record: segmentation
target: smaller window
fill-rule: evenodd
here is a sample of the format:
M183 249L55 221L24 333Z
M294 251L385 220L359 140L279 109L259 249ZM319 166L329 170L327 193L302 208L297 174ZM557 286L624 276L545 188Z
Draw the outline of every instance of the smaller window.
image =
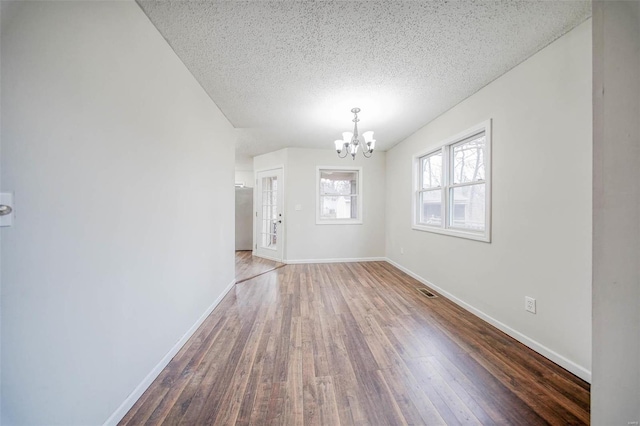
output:
M362 173L361 168L352 168L318 167L317 172L317 224L362 224L362 200L361 177Z

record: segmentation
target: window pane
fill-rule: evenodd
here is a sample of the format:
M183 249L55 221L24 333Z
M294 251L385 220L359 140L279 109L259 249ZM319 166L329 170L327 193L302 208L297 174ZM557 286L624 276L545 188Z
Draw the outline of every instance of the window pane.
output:
M441 226L442 222L442 189L421 192L419 201L420 209L420 223L435 226Z
M357 196L320 196L320 219L357 219Z
M326 170L320 170L320 194L325 195L344 195L357 194L358 192L357 184L358 176L358 171Z
M485 134L483 133L469 139L468 141L452 147L453 175L453 181L455 184L459 183L472 182L485 179L485 160L484 156L485 150Z
M264 177L262 180L262 187L265 192L277 189L277 177Z
M421 187L424 189L440 187L442 184L442 152L437 153L421 158L422 178Z
M485 227L485 184L470 185L451 189L451 227L460 228L475 231L484 231Z

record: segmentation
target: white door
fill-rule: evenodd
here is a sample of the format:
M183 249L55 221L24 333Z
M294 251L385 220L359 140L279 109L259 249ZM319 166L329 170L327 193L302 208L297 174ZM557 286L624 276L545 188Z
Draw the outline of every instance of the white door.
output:
M282 169L274 169L272 170L257 172L256 216L256 226L255 255L265 258L278 261L282 261L283 257L283 219L282 215L283 209L283 192Z

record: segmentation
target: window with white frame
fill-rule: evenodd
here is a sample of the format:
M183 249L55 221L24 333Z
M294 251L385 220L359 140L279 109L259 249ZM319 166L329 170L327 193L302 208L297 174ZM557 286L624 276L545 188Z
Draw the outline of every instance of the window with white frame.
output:
M362 172L361 168L317 167L317 217L316 223L321 224L362 224L362 186L361 184Z
M442 143L436 148L414 156L414 200L413 229L434 232L490 242L490 159L491 137L490 120L468 130Z

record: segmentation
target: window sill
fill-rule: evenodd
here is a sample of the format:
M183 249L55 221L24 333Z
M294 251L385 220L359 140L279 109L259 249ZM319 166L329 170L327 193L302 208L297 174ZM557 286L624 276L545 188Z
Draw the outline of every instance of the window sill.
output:
M337 220L316 220L316 225L361 225L363 224L362 220L341 220L335 219Z
M466 232L461 230L451 229L445 229L437 227L433 227L425 225L421 225L413 224L412 229L419 231L428 232L445 235L461 238L484 242L490 243L491 241L490 235L486 233L482 233Z

